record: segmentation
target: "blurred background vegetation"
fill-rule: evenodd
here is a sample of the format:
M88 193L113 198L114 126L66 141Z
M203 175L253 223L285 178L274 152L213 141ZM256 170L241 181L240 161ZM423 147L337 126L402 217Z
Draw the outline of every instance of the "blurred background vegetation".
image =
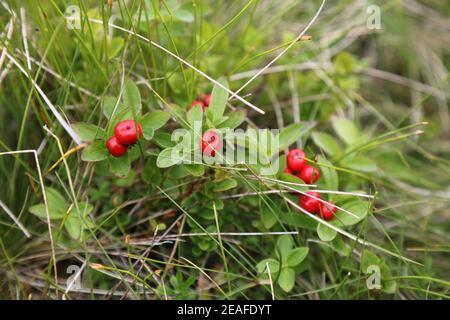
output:
M311 228L267 218L262 199L267 198L280 218L290 209L275 196L226 198L230 195L249 192L242 180L236 189L220 194L220 222L216 220L202 179L171 171L148 173L154 158L138 158L129 177L118 179L103 165L83 162L78 151L67 157L67 165L52 166L61 156L57 141L44 130L45 125L60 139L64 152L76 147L29 79L33 79L68 122L87 122L106 127L102 112L103 96L119 96L121 79L127 76L138 85L145 111L159 110L165 102L188 106L197 96L211 92L213 84L163 51L131 34L107 26L108 21L151 39L216 79L224 76L235 91L295 39L318 10L321 0L267 1L162 1L154 0L70 1L2 0L0 8L0 142L0 201L16 216L32 236L28 239L2 207L0 211L0 298L57 298L64 294L69 265L83 266L82 289L71 291L65 298L140 298L269 299L273 294L279 299L360 299L373 298L402 299L448 299L449 293L450 112L449 107L450 2L436 0L326 1L322 12L303 38L239 94L266 112L263 116L234 100L230 106L246 111L246 125L276 129L301 121L314 126L299 142L311 157L326 156L333 169L317 188L377 194L372 213L348 232L419 263L412 263L339 236L327 242ZM37 149L45 185L69 196L68 166L78 199L90 202L95 226L92 236L79 243L60 231L52 253L46 221L29 213L29 207L42 201L37 167L32 154L1 154L9 151ZM267 277L256 266L265 259L277 257L284 240L287 247L309 247L308 257L296 269L291 290L276 286L272 294ZM208 232L242 232L294 232L293 236L225 236L218 242L207 236L174 238L168 245L138 242L156 235L201 232L176 206L182 204ZM383 290L368 290L363 266L373 262L382 266ZM65 15L69 5L76 5L82 15L80 29L69 29ZM370 27L377 10L380 14L381 29ZM348 159L342 155L356 148L355 157ZM164 130L171 132L177 125L171 121ZM56 255L57 280L51 255ZM12 61L22 65L25 76ZM214 172L208 172L205 179L212 179ZM54 223L55 234L62 228Z

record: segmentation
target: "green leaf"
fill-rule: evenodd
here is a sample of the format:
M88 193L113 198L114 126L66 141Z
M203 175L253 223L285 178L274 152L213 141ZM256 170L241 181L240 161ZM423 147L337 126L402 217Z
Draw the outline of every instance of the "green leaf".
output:
M184 166L186 167L186 168L189 172L191 174L194 176L199 177L204 175L205 171L205 166L202 164L188 164Z
M336 236L332 242L333 246L333 249L341 255L347 257L352 253L353 248L342 239L342 237L338 236Z
M187 166L185 165L174 165L176 166L171 166L168 171L168 176L172 179L179 180L177 179L182 179L188 176L191 173L187 170Z
M264 166L270 165L270 160L271 156L278 153L279 147L278 142L272 131L267 129L262 129L258 131L257 138L255 142L258 146L259 154L263 156L260 160L265 162L260 163Z
M279 140L279 146L278 150L283 150L287 148L292 144L297 141L306 133L310 130L311 126L305 123L295 123L297 124L292 124L282 129L277 137Z
M82 203L78 202L77 205L81 216L84 217L88 216L93 210L93 206L87 202ZM78 213L75 204L74 204L69 212L69 215L73 215L71 214L78 216Z
M130 165L128 157L128 155L126 155L118 158L110 157L108 158L109 162L110 170L118 177L119 177L123 178L128 176L130 172Z
M197 141L201 140L202 134L202 130L203 112L201 107L200 106L196 106L188 111L187 114L187 120L190 126L189 130L192 134L191 139L191 147L192 149L199 148L199 144Z
M192 127L194 127L194 125L196 122L200 122L201 123L203 119L203 114L202 107L200 106L195 106L195 107L188 110L186 118L187 120L191 126Z
M154 136L154 129L147 127L142 127L142 130L144 138L145 139L148 141L152 139Z
M153 141L159 146L163 148L170 148L175 146L176 144L175 142L170 139L172 138L171 134L164 132L155 132L153 137Z
M290 292L293 288L295 284L295 272L293 269L289 268L283 268L278 278L278 283L281 288L286 292Z
M397 287L397 282L394 280L384 280L392 277L390 268L387 264L383 262L380 266L382 287L381 291L385 293L392 294L396 293Z
M94 223L90 217L85 217L83 218L82 219L82 228L85 229L93 229L95 228L95 224Z
M38 204L36 205L34 205L29 208L29 212L36 216L40 218L46 218L45 204ZM58 213L54 213L53 211L53 218L52 215L52 211L51 213L49 209L49 214L50 218L55 219L55 218L58 219L62 218L63 215L59 216Z
M172 0L167 0L160 4L157 12L156 13L151 2L147 2L145 8L146 12L143 11L140 17L141 26L146 30L147 24L147 20L151 21L154 20L164 20L168 22L174 20L185 22L193 22L194 16L191 11L182 7L180 2Z
M108 46L108 58L111 59L115 57L122 49L124 45L124 39L120 37L113 37Z
M71 125L74 130L80 137L83 141L92 141L96 139L103 139L107 136L106 135L103 129L92 124L79 122Z
M69 213L64 225L67 230L73 239L80 239L82 230L87 229L94 228L95 226L92 221L89 215L93 210L93 206L87 202L82 203L77 203L79 211L77 211L77 207L73 204Z
M163 150L162 150L158 156L157 161L157 166L160 168L167 168L173 166L182 162L183 158L180 154L179 150L175 148L168 148Z
M317 233L319 237L322 241L328 242L334 240L334 239L337 235L337 231L321 223L318 223L317 228Z
M341 151L339 145L335 139L330 135L326 133L318 132L313 132L312 134L312 138L315 144L324 151L331 156L333 156L338 155Z
M141 125L144 131L145 131L146 128L156 130L160 128L165 125L170 118L171 117L169 113L161 110L151 112L144 115L141 120Z
M102 103L103 107L103 112L106 118L110 120L113 116L113 115L117 115L120 111L124 109L123 103L122 105L119 101L119 104L117 98L112 96L105 96L103 99Z
M158 185L161 183L162 179L161 170L157 167L156 162L156 157L149 157L145 164L145 165L141 174L142 180L147 183L149 184Z
M279 180L284 181L289 183L285 185L289 187L290 188L292 188L301 192L305 192L308 191L308 187L306 186L301 186L305 184L305 182L298 177L291 174L289 174L282 172L284 173L279 174ZM296 184L301 184L299 185L294 185Z
M47 186L46 191L46 195L48 206L49 215L51 219L62 219L66 213L69 207L69 205L61 194L56 190ZM47 217L44 203L32 206L28 210L33 214L41 218L46 219Z
M140 115L141 111L141 98L139 90L135 83L131 80L130 79L126 79L124 85L122 96L125 107L131 109L129 110L133 110L132 114L136 115Z
M306 229L311 230L311 231L316 230L317 221L316 221L310 217L302 213L292 212L290 213L286 213L282 215L281 214L280 220L285 224L297 227Z
M342 161L342 165L347 168L357 171L366 172L375 172L379 169L378 168L375 162L368 158L363 156L358 155L350 158L346 158Z
M116 126L119 122L136 118L133 116L135 116L130 108L125 108L125 107L120 110L116 110L116 111L110 120L109 125L109 130L110 130ZM114 133L110 131L108 133L112 134ZM136 114L137 117L140 114Z
M130 173L127 177L123 178L118 178L113 181L114 185L121 187L132 187L136 182L136 171L132 170L134 171L130 171Z
M82 234L83 228L82 222L78 217L71 214L64 223L64 226L66 230L73 239L78 240L80 239Z
M171 113L183 127L186 127L186 124L184 120L186 120L185 114L186 114L185 108L183 108L175 104L170 104L166 106L168 107L166 108L170 109Z
M268 272L267 267L268 264L270 271L271 274L277 273L279 271L280 265L278 261L272 258L268 258L261 261L256 265L257 272L260 273L266 273Z
M234 129L240 125L244 121L246 113L242 110L238 110L228 114L226 119L224 121L217 125L217 128L227 128Z
M318 162L320 165L320 171L322 175L322 181L324 182L326 189L331 190L338 190L339 183L338 180L338 175L331 162L328 161L324 156L320 155L318 157Z
M226 90L217 85L215 85L212 92L210 104L208 108L206 108L206 112L209 119L215 123L221 120L224 113L229 94ZM224 87L228 88L228 82L222 77L219 81Z
M262 221L265 228L270 229L277 221L277 211L275 210L271 210L267 205L263 205L260 210L261 216Z
M234 140L230 139L230 143L234 143L243 148L246 148L246 158L247 156L250 163L257 163L257 164L265 167L271 171L270 165L271 165L268 153L267 153L269 148L270 150L273 146L273 142L275 139L269 129L265 129L258 131L252 129L248 129L245 133L240 131L236 131L234 135ZM263 136L266 140L266 145L261 144ZM257 169L257 166L252 166L251 165L252 169Z
M189 11L184 9L180 9L174 12L174 14L175 18L181 21L186 22L193 22L194 20L194 15Z
M291 251L288 256L286 261L286 265L289 267L294 267L298 265L305 259L308 254L309 250L309 248L305 247L300 247L292 250Z
M128 161L130 164L138 159L142 157L144 157L143 151L145 148L145 142L141 139L140 139L133 145L128 147L128 153L127 151Z
M350 120L345 118L333 117L332 122L333 127L337 134L346 144L350 146L358 144L361 140L361 133L354 123Z
M278 240L276 245L278 250L281 255L281 257L287 257L292 248L294 244L291 236L289 235L282 235Z
M346 226L350 226L358 223L366 217L368 213L369 209L369 203L361 200L352 200L342 205L342 208L350 212L356 216L355 217L343 211L338 209L334 217L330 222L332 224L339 227Z
M220 192L228 190L236 187L237 185L237 181L233 179L229 178L227 178L215 184L214 188L213 189L214 192Z
M379 266L381 261L380 260L374 253L366 249L364 249L362 253L360 265L362 273L367 273L368 271L369 266L373 265L377 265Z
M107 149L103 141L95 141L95 142L88 146L84 148L82 153L81 158L84 161L95 162L104 160L108 158L109 154Z

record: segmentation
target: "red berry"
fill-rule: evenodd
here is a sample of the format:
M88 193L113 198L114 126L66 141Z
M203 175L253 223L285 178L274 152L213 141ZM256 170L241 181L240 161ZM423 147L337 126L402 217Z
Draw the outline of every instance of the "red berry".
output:
M206 131L203 135L202 139L201 144L202 153L207 156L211 156L214 157L216 152L220 150L222 146L222 142L220 137L218 133L210 130L211 131Z
M323 219L328 221L332 219L337 210L336 206L331 202L323 202L325 203L321 203L320 206L319 211L320 215Z
M299 171L299 173L304 166L306 161L305 162L304 156L305 158L305 153L300 149L293 149L289 151L287 158L287 165L290 170L295 171Z
M205 106L204 102L198 99L197 99L193 101L191 105L191 109L195 107L196 106L200 106L202 109L203 112L205 108Z
M301 171L300 172L298 176L300 178L306 183L309 184L313 184L319 179L320 175L319 171L314 167L313 166L305 165Z
M301 207L307 211L311 213L317 213L320 209L320 204L321 202L317 199L321 199L321 195L313 191L309 191L305 194L302 194L299 198L299 202Z
M211 96L210 95L206 95L204 99L204 103L206 107L209 107L210 103Z
M127 145L131 145L137 142L137 140L143 136L142 132L142 128L140 124L136 124L135 120L125 120L120 122L115 126L114 133L116 137L120 144L127 146Z
M115 136L112 136L106 143L106 147L111 155L115 157L119 157L126 153L127 151L127 147L121 144L120 143Z

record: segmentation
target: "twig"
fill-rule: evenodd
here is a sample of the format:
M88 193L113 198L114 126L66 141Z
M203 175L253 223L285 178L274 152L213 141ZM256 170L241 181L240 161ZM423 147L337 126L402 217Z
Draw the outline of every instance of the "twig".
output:
M5 155L23 154L30 153L34 155L35 160L39 178L39 182L41 186L42 193L44 201L44 205L46 214L46 220L49 234L51 249L53 264L55 283L58 283L55 250L53 238L51 224L51 220L48 207L48 203L44 183L37 152L36 150L31 149L29 150L21 150L4 152L0 153L0 156ZM56 296L58 296L57 288L56 290Z
M230 96L229 100L230 100L241 91L256 78L274 63L292 47L295 43L299 41L302 37L315 21L319 15L322 10L326 0L323 0L321 5L318 10L314 16L308 24L303 30L291 43L263 68L261 69L251 78L242 86L234 93Z
M305 214L309 216L309 217L341 234L363 245L374 248L385 253L401 259L408 262L418 265L423 265L420 263L392 252L375 244L372 243L355 236L348 232L342 229L337 227L330 223L321 219L315 215L307 211L302 208L297 204L290 199L284 198L285 202L286 201L295 208Z
M6 55L19 69L26 77L30 80L37 91L41 96L58 121L62 125L65 130L72 138L77 145L80 145L82 142L81 138L78 135L66 121L57 110L56 108L49 99L43 91L37 84L35 80L30 77L29 75L17 61L6 51Z
M29 232L18 219L4 203L0 200L0 206L9 216L19 228L25 235L28 239L29 237L30 239L31 235Z
M299 235L298 231L290 231L286 232L223 232L219 233L215 232L205 233L185 233L168 235L164 236L165 239L177 239L183 237L209 236L255 236L284 235ZM144 245L157 242L158 243L163 237L155 237L151 238L135 240L130 240L129 244L136 245Z
M259 113L264 114L265 112L251 103L239 96L234 92L229 89L219 82L215 80L188 62L178 56L167 49L145 37L131 30L109 23L108 25L119 30L126 32L130 34L134 35L140 39L145 41L165 52L189 67L213 83L218 86L225 90L234 97L246 105L250 107ZM103 21L96 19L91 19L90 17L89 21L96 23L103 24Z
M31 71L32 68L31 65L30 57L28 47L27 37L26 16L25 10L22 6L20 9L21 26L22 32L22 37L25 53L25 57L26 55L28 69Z
M275 300L275 295L274 291L272 278L271 275L271 271L269 265L268 261L267 263L266 261L266 268L268 273L270 286L271 290L272 300Z

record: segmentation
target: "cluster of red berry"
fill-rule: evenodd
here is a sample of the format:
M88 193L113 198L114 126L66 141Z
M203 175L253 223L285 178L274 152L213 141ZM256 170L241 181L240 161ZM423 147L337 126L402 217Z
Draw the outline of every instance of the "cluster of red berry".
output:
M299 199L300 206L305 210L309 212L314 214L318 213L321 218L328 221L332 219L337 210L337 209L333 202L321 201L321 195L316 192L312 191L308 191L307 193L300 196Z
M203 155L214 157L216 152L219 151L222 146L222 142L219 134L213 130L209 130L204 133L200 142L201 148ZM199 97L191 103L191 109L197 106L201 106L203 112L210 104L211 96L206 94L203 98Z
M305 155L304 151L300 149L293 149L289 151L287 158L287 166L284 172L291 174L296 175L306 183L311 184L315 183L319 179L320 175L319 171L314 167L306 164ZM318 214L327 221L332 219L337 210L336 206L331 202L321 201L321 195L313 191L308 191L307 193L300 196L299 199L300 206L305 210L311 213Z
M202 137L201 144L201 148L203 155L214 157L216 152L220 150L222 146L222 141L220 136L216 131L210 130L204 133Z
M211 96L209 95L207 95L203 97L205 98L198 98L192 102L191 107L192 108L194 108L196 106L201 106L203 112L205 109L205 108L209 107L210 103Z
M133 120L125 120L120 122L115 126L114 131L114 136L108 139L106 143L106 147L111 155L115 157L119 157L123 155L128 151L128 147L134 144L143 136L142 129L141 125L137 123Z
M287 158L287 166L284 172L297 176L301 179L308 184L313 184L319 179L320 175L319 171L314 167L306 164L305 155L304 151L300 149L293 149L289 151Z

